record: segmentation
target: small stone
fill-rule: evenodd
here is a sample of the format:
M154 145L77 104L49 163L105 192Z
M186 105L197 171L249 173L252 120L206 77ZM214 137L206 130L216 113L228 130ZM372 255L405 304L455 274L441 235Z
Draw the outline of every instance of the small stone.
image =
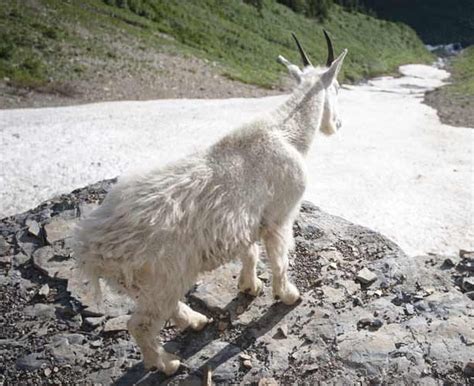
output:
M467 292L474 291L474 277L465 277L462 282L462 289Z
M309 372L313 372L319 369L319 365L316 363L311 363L313 364L308 364L303 367L303 372L305 373Z
M470 251L464 250L461 249L459 252L459 256L463 259L469 259L474 261L474 251Z
M2 237L0 237L0 256L8 255L10 251L11 247L9 243Z
M236 313L239 315L245 312L245 308L243 306L239 305L236 309Z
M330 266L329 267L334 270L337 270L337 264L336 263L332 263L328 265Z
M27 220L26 220L25 224L27 227L30 234L36 237L40 237L41 231L41 226L34 220L29 219Z
M111 367L111 363L109 361L105 361L101 363L101 366L103 369L107 369Z
M30 260L30 257L20 252L20 253L17 254L13 256L13 262L16 267L20 266L26 263Z
M89 317L85 318L85 321L93 327L97 327L101 325L105 320L106 319L103 315L102 317Z
M463 370L464 374L468 377L474 377L474 361L471 361L467 363Z
M447 257L444 261L442 265L443 268L450 268L454 267L458 265L460 261L460 258L456 256L451 256L453 257Z
M278 382L273 378L261 378L258 383L258 386L279 386Z
M275 339L286 339L288 336L288 326L285 324L283 324L277 328L277 331L274 336Z
M252 362L249 360L244 360L243 362L243 366L249 369L253 367Z
M50 368L46 368L44 371L44 375L47 377L48 377L50 376L52 372Z
M56 373L59 371L59 368L55 366L53 369L53 372Z
M217 326L219 331L221 331L221 332L226 330L229 324L227 321L219 321Z
M127 330L127 323L130 318L130 315L123 315L110 319L105 323L104 328L104 332L122 331Z
M90 346L94 347L95 348L101 347L103 343L102 340L103 339L96 339L98 340L94 340L90 342Z
M44 284L40 289L38 293L41 296L47 297L49 295L50 291L49 285L48 284Z
M413 315L415 312L414 306L411 304L406 304L405 307L405 311L407 315Z
M32 353L20 358L16 361L16 367L19 369L33 371L40 368L45 364L47 363L45 359L40 358L40 354L36 353Z
M367 328L372 331L373 331L377 330L383 326L383 322L379 319L362 318L357 324L357 328L360 329L358 330Z
M377 278L377 275L371 271L367 268L363 268L363 269L359 271L356 277L356 280L363 284L368 285L372 284Z
M10 265L12 260L12 257L10 255L6 255L2 256L0 254L0 263L5 264L6 264Z

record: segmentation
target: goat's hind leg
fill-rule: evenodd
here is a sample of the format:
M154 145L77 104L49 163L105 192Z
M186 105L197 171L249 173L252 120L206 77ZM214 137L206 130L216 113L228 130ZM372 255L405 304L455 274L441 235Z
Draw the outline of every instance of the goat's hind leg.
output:
M177 326L180 330L184 330L188 327L196 331L200 331L208 324L212 322L212 319L207 318L206 316L194 310L183 302L178 302L177 308L172 317L175 322Z
M262 281L257 277L256 268L258 260L259 254L259 248L257 244L252 244L246 253L241 256L242 264L242 268L239 279L238 287L241 292L249 294L253 296L258 296L261 292L263 288Z
M167 375L172 375L177 371L180 365L180 361L178 357L165 351L161 343L160 332L164 324L164 320L160 317L143 310L137 310L132 316L128 322L128 330L140 348L143 358L145 369L150 370L155 368L163 372Z

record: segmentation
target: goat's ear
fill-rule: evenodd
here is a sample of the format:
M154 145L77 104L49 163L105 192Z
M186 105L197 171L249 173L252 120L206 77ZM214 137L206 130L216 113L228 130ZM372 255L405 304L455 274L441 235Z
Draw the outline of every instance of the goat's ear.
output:
M326 72L322 75L321 79L323 83L325 88L328 88L333 82L337 77L339 73L342 66L342 64L346 55L348 51L347 49L344 49L337 59L334 60L331 65Z
M299 67L291 63L286 59L283 56L279 55L277 59L279 63L280 63L287 67L288 70L290 74L291 75L299 82L301 81L302 77L302 72Z

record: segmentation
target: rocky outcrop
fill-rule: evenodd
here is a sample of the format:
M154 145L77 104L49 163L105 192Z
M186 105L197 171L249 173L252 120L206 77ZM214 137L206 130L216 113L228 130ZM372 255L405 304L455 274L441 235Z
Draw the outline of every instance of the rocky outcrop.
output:
M178 333L170 323L162 332L167 348L184 358L185 366L177 375L168 379L158 373L145 373L141 364L139 351L124 329L132 305L130 301L111 292L104 285L105 301L97 305L89 293L87 285L77 274L71 249L71 232L78 220L99 204L114 181L105 181L56 198L28 212L0 220L0 263L1 273L0 322L2 326L0 340L0 381L6 384L39 383L154 384L201 384L204 378L211 377L214 383L256 383L262 385L327 382L348 383L410 383L437 384L445 382L473 382L474 354L473 252L461 251L459 256L408 256L396 245L382 235L323 212L310 203L304 203L294 228L296 247L291 257L291 277L302 293L301 303L291 307L274 302L271 292L271 274L263 260L259 266L259 275L266 285L262 296L254 299L236 291L240 263L234 262L202 277L187 297L193 307L214 318L214 322L203 331Z

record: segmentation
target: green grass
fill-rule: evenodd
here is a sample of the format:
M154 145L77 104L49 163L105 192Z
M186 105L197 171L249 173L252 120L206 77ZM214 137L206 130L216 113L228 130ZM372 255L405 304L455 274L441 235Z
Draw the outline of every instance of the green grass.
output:
M273 87L279 83L285 71L275 60L279 53L298 63L297 53L289 32L295 31L315 63L324 63L326 50L321 29L326 28L333 36L337 53L344 48L350 49L341 77L346 81L355 81L376 75L394 72L400 64L412 62L429 62L432 58L413 31L403 24L378 20L366 15L343 11L339 6L334 6L328 19L322 23L295 13L288 8L273 1L266 0L262 11L238 0L85 0L68 2L57 0L18 1L0 2L0 78L8 78L11 83L21 86L33 87L79 79L87 80L88 73L99 71L111 71L118 66L125 66L133 73L146 70L155 71L152 60L145 60L134 54L139 51L149 54L164 51L190 55L217 62L219 71L229 78L264 87ZM121 42L121 47L113 46L116 41Z
M470 46L461 53L458 57L454 58L450 70L452 75L450 79L451 83L445 87L446 92L454 96L461 96L474 99L474 46Z

